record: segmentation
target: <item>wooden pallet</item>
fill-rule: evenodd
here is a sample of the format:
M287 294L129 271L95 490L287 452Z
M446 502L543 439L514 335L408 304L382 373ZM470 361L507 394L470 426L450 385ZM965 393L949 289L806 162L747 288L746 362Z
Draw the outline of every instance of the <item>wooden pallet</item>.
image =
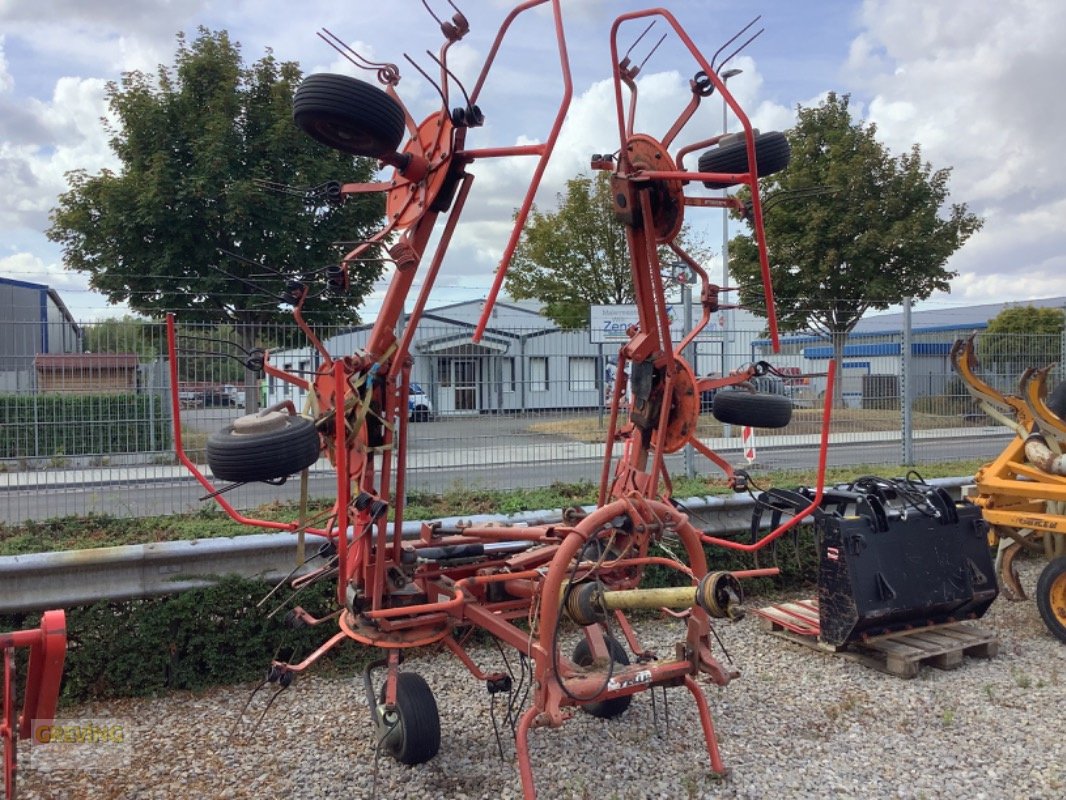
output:
M835 654L901 678L914 678L923 664L942 670L954 669L961 665L963 657L992 658L998 653L999 642L995 634L971 623L948 623L870 637L838 647L819 641L818 609L816 601L806 600L758 609L755 613L761 618L762 627L775 635L820 651Z

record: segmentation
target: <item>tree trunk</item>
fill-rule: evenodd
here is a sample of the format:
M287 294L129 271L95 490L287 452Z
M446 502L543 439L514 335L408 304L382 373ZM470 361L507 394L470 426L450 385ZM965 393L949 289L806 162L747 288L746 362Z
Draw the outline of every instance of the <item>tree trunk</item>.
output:
M833 396L833 408L845 408L843 395L844 375L843 367L844 351L848 336L846 332L834 331L831 335L833 353L832 357L835 365L835 376Z
M262 372L245 368L245 378L243 383L245 400L245 414L253 414L258 412L261 406L260 397L260 384L262 377ZM242 322L237 325L242 346L245 352L249 352L257 346L258 326L252 322Z

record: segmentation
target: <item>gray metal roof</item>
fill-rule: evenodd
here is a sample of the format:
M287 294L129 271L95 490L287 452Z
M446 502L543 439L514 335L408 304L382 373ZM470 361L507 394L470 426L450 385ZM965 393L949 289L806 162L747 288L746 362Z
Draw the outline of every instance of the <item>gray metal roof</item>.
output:
M988 322L1006 308L1020 306L1066 308L1066 297L1059 297L932 309L911 312L912 330L962 329L985 328ZM864 334L901 331L903 323L903 313L871 315L863 318L856 326L854 332Z

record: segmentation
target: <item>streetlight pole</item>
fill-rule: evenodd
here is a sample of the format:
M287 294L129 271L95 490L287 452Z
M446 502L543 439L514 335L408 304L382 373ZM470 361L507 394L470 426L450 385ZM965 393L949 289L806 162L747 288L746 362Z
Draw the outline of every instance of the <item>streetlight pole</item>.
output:
M727 351L730 347L730 342L735 342L734 321L731 308L720 312L720 318L722 327L721 356L721 372L723 376L729 373L732 363L732 353ZM730 282L728 261L728 208L723 207L722 226L722 288L728 287ZM722 133L724 137L728 131L728 106L723 95ZM718 73L725 84L730 78L740 74L743 70L735 68ZM727 438L732 435L732 426L728 423L723 425L723 435ZM723 187L722 194L723 198L728 197L728 189ZM730 303L735 301L730 295ZM720 294L720 299L725 295Z
M725 350L728 342L735 342L734 322L731 308L722 312L721 317L723 332L722 342L723 352L722 374L728 374L731 361L727 362ZM728 208L723 207L722 226L722 288L728 287L730 282L728 248L728 221L729 213ZM722 135L726 135L728 131L728 106L723 95ZM730 78L741 74L743 70L736 68L718 73L725 84ZM722 188L723 197L728 197L728 189ZM731 295L730 302L735 302Z

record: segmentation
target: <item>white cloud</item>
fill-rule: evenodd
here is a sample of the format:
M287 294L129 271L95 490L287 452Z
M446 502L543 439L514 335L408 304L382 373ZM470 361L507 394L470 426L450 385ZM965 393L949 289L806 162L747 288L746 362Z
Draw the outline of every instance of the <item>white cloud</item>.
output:
M848 68L857 88L869 93L868 118L877 124L880 138L898 155L917 142L934 168L952 167L952 199L987 217L986 226L951 261L963 273L953 286L961 295L988 302L1030 296L1047 296L1050 287L1066 288L1053 270L1046 270L1052 252L1062 251L1061 214L1066 208L1066 185L1061 167L1061 131L1066 125L1066 105L1058 101L1060 76L1066 72L1066 53L1061 46L1061 32L1066 29L1066 7L1055 0L1036 0L1007 4L988 2L967 3L963 14L958 6L910 0L865 0L861 16L865 29L852 43Z
M4 51L5 37L0 34L0 93L10 92L14 86L14 80L8 69L8 66Z

